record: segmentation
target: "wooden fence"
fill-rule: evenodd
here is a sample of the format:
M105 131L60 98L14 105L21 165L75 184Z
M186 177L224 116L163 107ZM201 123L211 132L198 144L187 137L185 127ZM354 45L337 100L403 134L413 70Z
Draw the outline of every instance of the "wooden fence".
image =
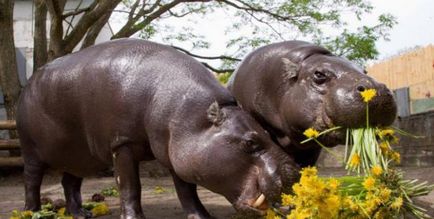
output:
M11 156L7 157L0 157L0 167L9 166L22 166L23 162L22 157L18 156ZM0 139L0 150L13 150L20 149L20 144L18 139ZM16 122L13 120L2 120L4 121L0 121L0 130L15 130L16 128Z
M427 90L433 86L432 82L434 79L434 45L429 45L392 58L375 64L367 68L368 74L375 78L377 80L386 84L389 88L394 89L405 87L409 87L413 85L419 85L418 92L412 95L415 98L419 98L425 95Z
M409 109L410 114L416 114L434 110L434 45L430 45L425 47L416 49L373 65L367 68L368 74L381 82L386 84L389 88L394 90L399 89L401 94L405 93L405 104L403 97L397 99L403 100L398 103L398 108L402 108Z

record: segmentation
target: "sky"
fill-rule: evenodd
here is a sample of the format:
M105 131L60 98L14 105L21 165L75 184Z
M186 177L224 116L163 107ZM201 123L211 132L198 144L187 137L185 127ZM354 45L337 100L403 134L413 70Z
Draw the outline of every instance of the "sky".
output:
M425 46L430 44L434 44L434 0L371 0L372 4L374 7L374 13L390 13L397 17L398 24L390 31L390 41L379 41L377 45L380 53L379 59L383 59L396 54L401 51L418 46Z
M379 54L378 60L386 59L403 51L419 46L425 46L430 44L434 44L434 0L371 0L370 2L374 8L371 14L365 17L361 22L363 24L373 24L380 14L389 13L395 16L398 22L390 32L390 41L381 40L377 42L377 47ZM221 55L226 49L226 43L230 38L231 35L236 33L225 33L227 25L231 23L231 18L221 11L216 11L215 13L209 14L199 19L195 19L196 24L194 25L211 44L209 49L194 51L202 55L211 56ZM180 25L174 25L180 27L185 26L187 20L177 19L167 21ZM121 26L121 23L115 21L114 26ZM157 37L156 41L162 41L163 36ZM358 23L351 20L347 20L351 27L351 23ZM183 31L179 28L172 32ZM188 45L177 45L183 47L188 48Z

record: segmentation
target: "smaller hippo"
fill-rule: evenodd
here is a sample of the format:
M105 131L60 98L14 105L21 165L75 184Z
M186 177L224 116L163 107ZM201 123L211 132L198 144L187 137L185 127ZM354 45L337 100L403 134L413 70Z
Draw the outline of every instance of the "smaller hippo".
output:
M369 76L359 67L344 58L336 56L324 48L307 42L299 41L288 41L264 46L254 51L245 58L231 77L229 82L228 87L241 106L260 122L263 127L270 132L275 142L281 145L287 153L294 157L296 163L303 167L315 164L320 153L321 149L314 141L304 144L299 143L306 138L302 133L307 129L312 127L320 131L339 126L343 128L320 137L320 141L329 146L345 143L345 128L354 128L366 125L366 104L359 93L370 88L377 90L377 95L369 104L369 116L371 125L389 125L394 121L396 114L396 104L391 92L385 85L378 82Z
M240 108L229 91L222 87L204 66L192 58L170 47L142 40L132 39L122 39L97 45L52 61L35 72L22 93L18 104L17 123L24 161L25 210L40 210L40 188L45 168L59 169L64 172L62 182L65 194L67 211L75 217L91 216L82 208L80 188L84 177L114 165L116 181L120 190L121 218L144 218L140 202L141 190L138 170L140 161L156 159L170 170L180 202L189 218L209 218L210 216L198 198L195 185L200 185L224 196L238 210L246 214L263 214L267 206L279 201L281 192L289 190L292 183L297 182L299 167L271 139L268 133L247 113Z

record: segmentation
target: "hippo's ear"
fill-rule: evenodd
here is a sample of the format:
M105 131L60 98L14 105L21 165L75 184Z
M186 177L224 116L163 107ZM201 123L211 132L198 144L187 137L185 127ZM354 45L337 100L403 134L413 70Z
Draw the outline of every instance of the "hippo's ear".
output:
M221 109L216 100L215 102L211 104L207 111L207 116L210 122L217 126L221 125L225 119L225 115L223 111Z
M287 58L282 58L282 61L283 71L286 73L285 78L288 79L296 78L298 75L298 65Z

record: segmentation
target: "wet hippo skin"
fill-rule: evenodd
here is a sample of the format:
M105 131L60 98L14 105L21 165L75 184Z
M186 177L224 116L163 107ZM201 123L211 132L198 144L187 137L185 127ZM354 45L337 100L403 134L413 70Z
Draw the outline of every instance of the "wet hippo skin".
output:
M344 143L345 137L345 128L356 128L366 125L366 104L359 93L367 89L376 89L378 95L369 104L370 124L382 126L389 125L394 121L396 114L396 104L390 90L383 84L376 81L365 73L361 68L346 59L334 55L324 48L307 42L299 41L288 41L264 46L254 51L245 58L231 77L228 86L230 90L244 110L248 111L264 128L270 132L275 142L279 144L302 167L314 165L322 149L314 142L299 144L306 138L303 134L304 130L312 127L320 131L337 126L344 127L341 129L320 137L319 140L327 146L333 146Z
M238 106L230 93L217 82L210 72L194 59L170 47L142 40L132 39L123 39L100 44L57 59L37 70L21 94L17 115L17 127L20 137L24 162L25 210L40 210L40 186L45 168L54 168L64 172L62 180L68 211L76 217L90 217L89 212L82 210L80 188L83 178L113 165L117 184L120 190L121 218L144 218L140 202L140 182L138 172L139 161L156 159L170 169L181 205L189 218L211 218L196 194L196 185L200 185L226 197L238 211L246 215L262 215L266 206L278 202L281 192L289 190L292 183L298 179L299 167L272 139L256 120Z

